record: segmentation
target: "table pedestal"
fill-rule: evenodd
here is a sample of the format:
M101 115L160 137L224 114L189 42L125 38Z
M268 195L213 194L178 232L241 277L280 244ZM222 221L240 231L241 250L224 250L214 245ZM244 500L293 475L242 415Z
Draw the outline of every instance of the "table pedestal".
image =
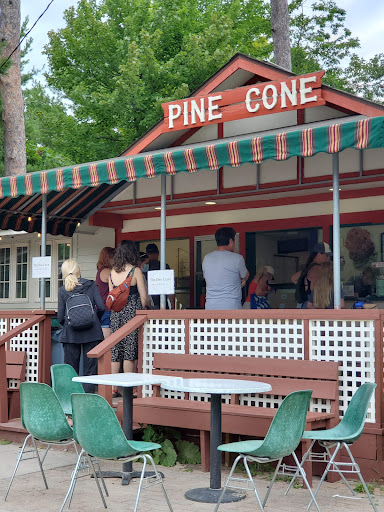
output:
M132 387L123 387L123 430L126 437L129 441L133 439L133 391ZM122 471L102 471L102 476L105 478L121 478L122 482L122 485L128 485L133 478L141 478L141 471L133 471L132 462L123 463ZM153 476L156 474L152 471L144 472L144 478ZM163 473L160 472L163 479L164 477Z
M222 454L217 448L222 442L221 411L221 394L211 394L211 414L210 437L210 488L199 488L190 490L185 493L185 497L192 501L207 503L217 503L221 492L221 466ZM245 498L245 493L235 491L228 489L225 493L222 503L226 503L239 501Z

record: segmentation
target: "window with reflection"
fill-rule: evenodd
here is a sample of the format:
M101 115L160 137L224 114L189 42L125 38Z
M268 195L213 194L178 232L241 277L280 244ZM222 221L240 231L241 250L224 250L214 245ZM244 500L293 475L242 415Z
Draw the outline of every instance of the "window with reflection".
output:
M15 297L18 299L27 298L28 278L28 246L20 246L16 248L16 292Z
M5 299L9 298L10 294L10 247L0 248L0 298Z

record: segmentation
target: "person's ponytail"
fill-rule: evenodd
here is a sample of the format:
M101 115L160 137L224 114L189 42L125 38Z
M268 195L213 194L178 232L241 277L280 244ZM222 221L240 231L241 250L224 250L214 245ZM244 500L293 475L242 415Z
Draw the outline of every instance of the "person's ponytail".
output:
M80 272L80 268L77 262L73 259L69 259L64 261L61 267L62 276L64 281L64 286L66 291L72 291L82 283L79 282Z

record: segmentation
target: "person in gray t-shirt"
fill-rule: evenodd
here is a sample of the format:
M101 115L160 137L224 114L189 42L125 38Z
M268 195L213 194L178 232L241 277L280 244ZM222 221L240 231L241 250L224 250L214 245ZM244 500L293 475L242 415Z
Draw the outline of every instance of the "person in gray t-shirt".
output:
M218 246L216 250L206 255L202 265L204 277L206 284L206 298L205 309L215 310L222 309L241 309L242 305L241 301L242 295L241 290L249 276L243 257L235 252L235 239L236 233L232 227L224 227L217 230L215 234L216 242Z

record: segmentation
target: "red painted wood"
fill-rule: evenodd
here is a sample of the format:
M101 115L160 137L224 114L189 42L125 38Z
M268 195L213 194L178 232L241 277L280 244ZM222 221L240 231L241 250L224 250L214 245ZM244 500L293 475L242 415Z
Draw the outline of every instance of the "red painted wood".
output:
M240 110L240 105L244 102L248 91L257 87L260 93L258 97L261 97L265 88L271 86L276 87L278 96L281 96L281 82L286 82L289 88L291 80L295 81L297 93L299 96L300 79L314 77L317 81L311 82L312 94L321 95L321 79L324 75L326 71L317 71L319 72L308 73L304 75L289 77L284 77L277 80L244 86L233 89L202 94L168 102L162 104L166 119L169 115L168 107L175 104L184 108L184 103L188 103L188 112L192 112L190 104L193 99L199 106L202 99L207 106L206 100L210 97L219 95L222 97L214 103L221 107L232 106ZM316 102L311 102L309 106L315 106ZM269 113L275 113L277 110L272 109ZM285 111L289 110L289 107L282 110ZM309 104L305 104L300 107L307 106ZM198 125L197 123L194 127Z
M153 368L159 370L170 370L212 372L223 373L236 376L244 374L258 376L262 375L270 377L279 377L283 376L293 379L300 377L300 379L321 380L330 380L338 383L338 363L334 362L283 359L250 357L217 356L195 355L160 353L154 354Z
M331 106L336 105L341 108L347 109L350 112L365 115L371 117L383 116L384 112L384 107L370 102L366 102L362 99L327 87L323 85L322 88L322 96Z
M99 358L106 353L110 351L113 346L114 346L125 337L139 327L144 324L146 320L146 316L135 316L135 317L128 322L127 323L96 346L96 347L87 353L88 357L93 358ZM144 315L145 315L146 311L147 310L143 310Z
M319 88L312 91L317 97L317 100L308 104L287 105L287 107L281 108L278 102L273 109L269 111L262 106L261 100L256 102L261 106L256 112L248 112L245 102L233 104L225 106L221 106L215 110L215 114L221 114L221 118L203 121L197 121L193 126L201 127L225 122L262 116L269 114L273 114L304 109L311 105L312 107L325 105L325 101L321 95L322 90ZM172 128L168 127L167 115L165 119L163 131L166 132L174 132L191 127L188 125L185 127L183 113L178 118L174 119ZM266 86L265 85L258 86L261 93ZM217 100L214 105L219 105L222 100ZM171 103L174 105L184 102L182 101ZM223 95L221 92L214 95ZM206 111L206 119L207 117L207 109Z
M104 352L98 360L98 375L107 374L111 374L111 355L110 350L108 352ZM106 399L111 406L112 404L112 386L106 385L98 385L98 393Z
M50 385L51 381L50 373L51 357L51 317L44 317L43 321L40 322L39 327L39 365L38 374L39 382L45 383Z
M7 390L8 386L7 383L6 366L5 345L0 343L0 422L8 422L8 397Z

